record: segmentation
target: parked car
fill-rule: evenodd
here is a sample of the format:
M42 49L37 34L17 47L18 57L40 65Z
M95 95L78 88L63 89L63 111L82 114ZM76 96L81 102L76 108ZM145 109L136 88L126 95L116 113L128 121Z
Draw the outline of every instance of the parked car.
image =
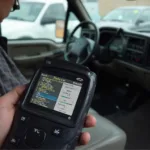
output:
M145 23L150 21L150 7L148 6L126 6L124 7L120 7L116 9L115 9L107 14L107 15L102 18L99 24L100 27L107 26L111 27L115 27L131 29L137 31L140 29L145 28Z
M8 38L9 39L39 39L37 38L52 39L58 41L63 40L61 39L56 37L55 32L56 24L56 20L65 20L66 13L67 7L67 2L64 0L49 0L51 1L45 0L22 0L20 3L21 9L17 11L10 13L10 14L7 19L4 20L2 24L2 34ZM74 28L79 22L80 21L74 20L73 20L69 22L70 30Z
M11 12L7 19L4 20L2 24L2 34L8 38L9 39L36 39L41 38L48 39L52 39L58 42L63 40L61 38L57 38L55 32L56 24L56 20L65 20L66 13L68 6L67 1L65 0L21 0L20 4L21 8L20 10L13 12ZM100 21L100 17L98 14L98 7L95 8L95 3L91 2L86 2L83 4L86 4L87 10L92 11L93 9L93 14L92 12L91 16L94 22L98 22ZM69 31L71 32L79 23L79 22L73 14L72 13L72 17L70 17L69 26ZM79 35L80 31L78 34Z

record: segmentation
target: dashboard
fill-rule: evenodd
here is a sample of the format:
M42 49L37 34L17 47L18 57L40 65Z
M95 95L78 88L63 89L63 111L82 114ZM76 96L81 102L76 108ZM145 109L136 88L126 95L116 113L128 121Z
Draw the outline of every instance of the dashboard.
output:
M106 64L108 70L112 72L114 74L125 77L129 80L137 82L141 84L146 88L150 89L150 36L139 33L137 33L130 31L125 31L118 33L120 34L117 33L118 29L112 28L105 28L105 27L100 29L100 39L99 44L100 48L103 47L110 50L109 51L111 55L111 56L115 56L110 64ZM94 31L90 30L83 30L81 34L81 35L91 39L94 40ZM101 58L95 58L98 60Z
M150 67L150 61L147 57L150 52L149 53L150 43L150 37L133 33L127 32L119 33L117 36L117 30L113 29L101 29L100 34L100 39L99 43L100 47L103 47L108 48L112 55L115 53L116 59L119 59L130 63L138 66L149 67ZM83 30L82 32L82 36L89 38L93 40L94 40L94 32L91 30Z
M129 62L135 65L139 65L141 66L143 65L144 67L144 62L145 62L144 58L146 50L147 39L142 37L138 37L131 35L125 35L118 37L114 38L114 39L110 45L109 48L112 53L113 51L119 54L117 56L116 58L123 60L127 62Z

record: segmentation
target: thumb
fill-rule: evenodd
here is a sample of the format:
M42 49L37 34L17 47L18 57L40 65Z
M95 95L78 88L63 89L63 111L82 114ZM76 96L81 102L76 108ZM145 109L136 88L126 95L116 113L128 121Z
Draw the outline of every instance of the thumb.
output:
M19 99L20 97L23 93L26 87L25 85L23 86L19 86L14 89L0 98L0 101L5 105L11 105L9 104L14 105L15 105Z

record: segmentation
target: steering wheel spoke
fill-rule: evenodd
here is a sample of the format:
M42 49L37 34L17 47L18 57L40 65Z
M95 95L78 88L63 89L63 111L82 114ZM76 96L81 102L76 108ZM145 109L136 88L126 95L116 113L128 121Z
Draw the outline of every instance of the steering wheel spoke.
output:
M88 47L87 52L87 56L90 56L92 52L91 51Z
M77 64L79 64L81 60L81 58L79 56L76 61Z

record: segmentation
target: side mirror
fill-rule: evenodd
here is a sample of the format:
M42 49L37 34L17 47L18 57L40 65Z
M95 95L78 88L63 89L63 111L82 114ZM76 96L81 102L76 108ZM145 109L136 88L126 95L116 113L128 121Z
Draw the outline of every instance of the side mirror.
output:
M64 36L65 26L65 21L63 20L57 20L56 23L55 35L57 38L61 38L61 40Z
M56 23L56 19L54 18L44 17L41 22L41 25L54 24Z
M137 21L136 24L137 25L141 25L139 24L144 23L144 20L141 20L141 19Z

